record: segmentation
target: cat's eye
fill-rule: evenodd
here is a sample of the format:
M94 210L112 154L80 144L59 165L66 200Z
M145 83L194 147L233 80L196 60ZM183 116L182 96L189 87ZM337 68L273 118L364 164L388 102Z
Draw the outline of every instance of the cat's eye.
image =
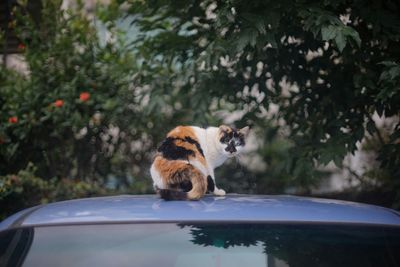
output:
M235 141L235 146L242 146L243 144L243 142L239 140L240 141Z
M221 139L221 142L225 144L229 143L230 139L226 137L225 137Z
M221 139L220 138L220 142L226 144L230 142L230 139L227 133L224 133Z

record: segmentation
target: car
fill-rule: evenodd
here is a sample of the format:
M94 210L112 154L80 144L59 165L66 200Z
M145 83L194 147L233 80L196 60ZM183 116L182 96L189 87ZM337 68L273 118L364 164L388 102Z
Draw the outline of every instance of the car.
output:
M229 194L223 197L208 195L198 201L165 201L154 195L125 195L72 200L41 205L18 212L0 223L0 266L59 266L141 266L145 267L162 266L192 267L219 266L277 267L300 266L400 266L400 213L391 209L370 205L336 200L291 196L239 195Z

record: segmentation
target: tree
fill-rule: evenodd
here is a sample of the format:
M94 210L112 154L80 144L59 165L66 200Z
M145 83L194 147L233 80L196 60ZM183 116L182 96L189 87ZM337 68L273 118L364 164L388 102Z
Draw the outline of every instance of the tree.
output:
M325 165L332 161L341 168L344 155L356 152L357 146L365 137L372 136L379 141L378 152L381 171L390 177L388 184L399 189L400 167L400 125L398 121L400 106L400 15L400 4L394 1L293 1L192 1L136 1L129 6L128 13L135 16L134 26L139 28L142 34L135 44L138 48L137 56L142 58L146 64L141 68L149 74L141 77L152 89L152 108L156 109L158 101L168 95L180 95L183 109L194 110L196 120L201 123L209 122L208 115L221 107L230 110L243 110L244 115L237 122L264 126L266 122L285 130L292 143L289 151L288 170L293 174L320 164ZM383 134L374 120L375 115L393 120L393 127L387 135ZM155 77L153 70L168 70L168 76ZM271 117L267 116L276 105L280 109ZM115 0L114 7L128 2Z
M61 10L61 1L44 0L39 14L32 14L24 1L14 8L12 26L21 42L19 49L25 60L27 71L22 72L0 66L0 198L2 209L1 217L24 207L44 202L79 197L106 194L113 192L124 192L135 182L134 192L147 192L151 184L144 182L147 177L140 175L143 158L151 156L146 149L150 150L152 140L143 141L139 150L131 147L132 142L143 140L147 127L137 92L139 87L134 80L137 63L117 32L110 34L110 40L102 40L100 29L86 13L81 3L74 9Z

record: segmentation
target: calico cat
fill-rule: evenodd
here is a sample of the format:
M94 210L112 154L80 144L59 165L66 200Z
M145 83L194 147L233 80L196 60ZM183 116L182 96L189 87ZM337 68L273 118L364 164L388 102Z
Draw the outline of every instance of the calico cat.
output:
M238 155L244 148L246 138L249 132L249 127L247 126L239 130L234 129L228 126L223 125L219 127L202 128L193 126L179 126L175 128L168 133L166 138L158 149L150 170L155 190L160 194L161 198L168 200L198 200L208 191L216 195L221 196L225 195L225 191L216 187L215 180L214 169L222 164L226 159Z

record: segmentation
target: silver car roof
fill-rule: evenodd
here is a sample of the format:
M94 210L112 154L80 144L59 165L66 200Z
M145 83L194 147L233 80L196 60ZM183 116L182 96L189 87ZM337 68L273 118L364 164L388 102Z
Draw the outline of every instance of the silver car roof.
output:
M400 213L393 210L377 206L336 200L290 196L240 195L228 195L224 197L207 196L198 201L165 201L154 195L122 195L118 196L100 197L63 201L39 206L24 210L12 216L0 223L0 231L10 228L31 226L108 223L155 222L226 222L303 223L343 223L400 226Z

